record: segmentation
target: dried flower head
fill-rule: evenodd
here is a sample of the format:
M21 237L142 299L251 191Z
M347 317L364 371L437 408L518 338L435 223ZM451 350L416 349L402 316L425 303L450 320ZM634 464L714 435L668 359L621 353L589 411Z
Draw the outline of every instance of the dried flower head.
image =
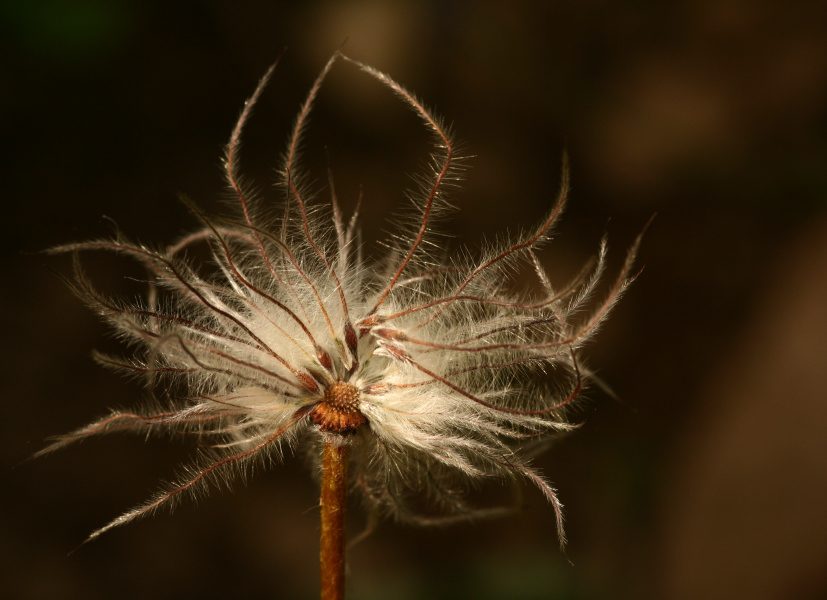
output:
M318 466L323 442L350 446L350 484L373 510L401 520L430 523L496 513L496 509L472 509L461 494L474 480L525 478L536 484L555 508L561 543L563 539L561 506L551 485L527 462L553 434L569 428L562 413L580 392L587 374L578 361L578 350L591 337L628 285L636 244L603 301L589 301L604 270L605 241L595 261L568 285L555 290L535 255L563 210L569 184L565 170L561 190L547 218L532 231L507 244L489 249L477 263L455 252L448 256L432 236L433 217L448 206L442 190L457 174L456 148L445 126L410 93L385 74L336 53L315 82L293 128L280 177L285 196L278 212L257 199L237 171L241 131L274 68L267 72L243 110L228 144L224 165L239 210L235 218L209 218L193 207L202 228L162 251L116 238L57 248L74 254L73 290L103 316L136 351L130 358L97 357L102 364L146 377L156 391L155 408L114 413L53 441L44 453L89 436L118 431L187 433L209 440L193 464L153 498L94 532L89 539L240 472L256 461L279 459L287 448L306 450ZM387 243L388 251L378 258L364 258L358 239L357 214L345 221L334 197L330 206L311 205L297 170L297 153L308 116L324 78L337 60L350 62L394 91L421 119L436 139L436 151L418 192L411 195L414 214ZM97 249L129 256L147 268L152 280L146 301L136 305L110 298L95 290L81 268L79 254ZM527 266L536 273L543 294L532 298L512 288L517 271ZM196 245L208 246L216 267L208 273L185 256Z

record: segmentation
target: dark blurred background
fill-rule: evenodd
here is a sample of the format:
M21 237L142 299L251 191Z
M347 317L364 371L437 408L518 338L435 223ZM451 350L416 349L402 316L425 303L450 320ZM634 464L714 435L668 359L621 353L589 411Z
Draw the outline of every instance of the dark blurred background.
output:
M620 398L591 389L577 417L584 425L537 461L565 503L570 543L564 556L556 545L552 511L536 490L526 490L526 510L510 519L427 531L384 523L377 534L349 552L349 598L688 599L700 598L817 599L827 593L827 3L752 0L527 2L480 1L250 2L127 0L13 0L0 5L0 105L2 229L2 304L0 597L25 599L310 598L317 596L317 490L299 458L203 500L114 531L67 557L89 532L146 498L192 449L178 442L117 437L97 439L37 461L24 462L49 435L66 432L117 406L136 405L146 391L93 365L91 349L117 350L118 344L51 271L68 272L67 261L38 252L57 244L111 234L114 222L132 238L166 244L196 225L176 197L183 192L212 212L226 196L218 159L243 102L271 61L288 48L249 128L241 164L268 194L297 108L325 60L347 38L346 53L388 72L444 115L472 160L448 230L469 246L537 223L556 192L564 148L571 156L573 191L570 206L543 260L559 284L575 273L608 232L614 268L652 213L658 213L639 254L643 272L588 352L589 362ZM428 151L429 140L410 113L372 80L341 64L321 96L307 136L308 164L323 184L328 154L342 202L350 207L364 184L364 227L370 249ZM128 272L128 265L92 262L93 273ZM101 285L131 294L130 282L113 275ZM364 521L354 505L350 526L355 533Z

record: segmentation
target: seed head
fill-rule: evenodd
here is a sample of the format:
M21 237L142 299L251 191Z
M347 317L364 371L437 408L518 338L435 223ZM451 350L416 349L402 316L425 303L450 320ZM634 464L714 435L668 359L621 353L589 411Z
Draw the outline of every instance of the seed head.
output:
M314 407L309 416L322 432L343 434L354 433L357 429L368 422L359 409L359 400L361 393L357 387L350 383L342 381L336 381L327 388L321 401Z
M287 448L306 450L317 465L323 440L351 445L350 484L373 510L401 520L427 524L497 514L499 509L470 507L461 493L477 480L525 478L537 485L555 508L561 544L563 539L561 506L551 485L528 463L553 435L570 428L562 412L579 395L588 374L578 359L579 348L592 336L628 285L637 241L602 302L590 300L605 268L606 243L602 243L596 260L569 284L554 288L535 255L561 214L569 188L566 167L557 200L539 226L507 244L490 248L477 262L455 252L449 255L433 236L434 218L449 206L442 192L458 175L454 143L444 125L411 94L385 74L336 53L320 73L300 111L287 148L279 186L284 195L278 210L260 198L237 171L241 132L275 65L268 71L245 106L228 144L224 163L227 179L238 209L234 217L210 218L191 205L202 227L166 249L153 249L118 237L61 247L74 254L74 276L68 284L137 350L129 359L98 355L100 363L146 378L154 391L155 406L128 412L118 411L53 441L42 453L93 435L125 430L187 434L201 439L201 453L179 478L148 501L93 533L89 539L205 487L243 473L256 461L278 460ZM329 208L311 204L296 161L299 144L312 104L328 72L336 61L350 62L390 89L417 114L434 137L436 150L418 193L412 194L413 217L387 241L388 251L377 257L364 257L357 230L358 210L346 221L333 194ZM80 253L102 250L128 256L147 268L151 281L146 299L138 304L112 299L97 291L81 270ZM514 289L515 272L526 267L535 273L542 291L532 296ZM216 268L198 266L186 256L196 246L208 246Z

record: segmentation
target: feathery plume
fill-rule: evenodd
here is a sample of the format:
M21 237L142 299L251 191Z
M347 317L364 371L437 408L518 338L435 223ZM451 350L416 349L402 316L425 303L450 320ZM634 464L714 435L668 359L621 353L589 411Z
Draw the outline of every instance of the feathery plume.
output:
M569 182L565 164L560 192L540 225L509 243L493 247L477 262L455 253L448 257L433 236L434 218L449 207L443 191L459 175L455 145L447 128L419 100L387 75L336 52L318 76L294 124L280 177L285 196L278 212L262 204L238 170L241 133L275 66L271 67L245 105L225 152L224 169L238 209L234 218L210 218L191 204L201 229L162 250L117 237L56 248L75 255L71 289L103 317L135 351L128 359L98 355L101 364L146 378L156 392L156 406L128 412L117 411L53 441L41 454L91 436L114 432L189 434L208 441L192 464L152 498L92 533L89 539L212 485L221 485L255 464L280 460L286 449L307 451L321 470L322 446L348 447L348 484L374 512L403 521L430 524L497 514L501 509L471 507L462 493L474 482L493 479L526 480L539 487L556 512L559 538L564 543L562 510L553 486L528 462L553 435L570 428L563 415L583 387L587 373L578 360L579 349L594 335L628 285L639 238L602 300L592 299L605 268L606 245L603 241L596 259L566 286L554 288L534 252L547 241L565 206ZM414 216L386 242L390 251L379 257L364 257L358 240L358 210L346 220L334 197L328 210L310 204L297 159L301 140L314 101L328 72L338 60L351 63L389 88L418 115L435 140L435 152L413 200ZM100 250L130 257L146 268L152 279L146 301L130 304L98 292L81 269L80 254ZM525 267L535 272L543 292L533 297L513 290L516 273ZM186 257L195 246L208 246L216 268L208 273Z

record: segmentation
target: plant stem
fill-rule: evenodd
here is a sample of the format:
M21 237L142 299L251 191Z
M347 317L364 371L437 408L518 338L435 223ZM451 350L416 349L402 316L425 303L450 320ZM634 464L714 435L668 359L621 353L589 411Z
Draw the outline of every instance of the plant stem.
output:
M345 565L345 527L347 484L347 474L349 445L339 445L325 440L323 451L321 494L321 542L320 546L321 572L321 600L344 600Z

